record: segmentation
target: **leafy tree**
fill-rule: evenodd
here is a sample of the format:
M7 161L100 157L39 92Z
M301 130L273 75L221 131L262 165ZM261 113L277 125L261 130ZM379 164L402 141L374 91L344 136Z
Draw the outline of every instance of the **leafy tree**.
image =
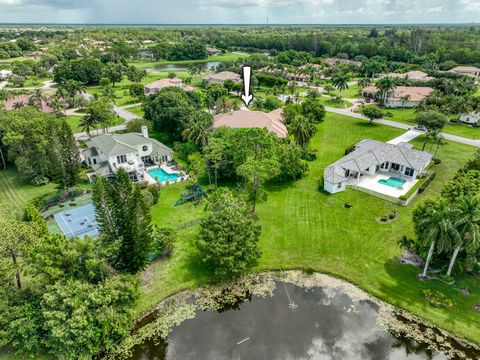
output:
M90 102L85 111L87 115L83 118L81 123L82 129L86 131L90 136L90 131L98 126L101 126L105 132L108 127L113 123L116 117L116 113L113 111L112 106L108 101L103 99Z
M155 130L167 133L172 140L178 140L181 138L181 134L192 113L196 110L192 100L180 89L175 87L171 87L160 90L157 94L148 96L143 106L145 119L152 121Z
M434 111L428 111L426 112L421 112L417 113L416 118L416 123L425 127L428 137L425 137L423 145L421 150L424 150L429 137L436 137L447 123L448 119L445 115Z
M275 96L270 95L265 98L265 101L263 105L264 110L268 112L272 111L281 107L282 107L283 104L281 100L280 100Z
M146 70L137 68L136 66L130 66L126 69L125 73L128 79L129 80L134 83L140 83L142 79L146 77L148 75L147 74Z
M453 179L445 183L441 190L441 194L443 198L447 199L449 203L453 203L459 198L463 196L475 196L480 193L480 171L476 170L470 170L466 172L458 172Z
M326 113L324 106L319 102L309 98L305 99L301 105L301 114L307 118L315 124L319 124L324 120Z
M163 256L169 256L173 252L175 244L177 241L178 236L176 230L169 226L164 226L160 227L155 225L152 229L153 248L156 254Z
M22 288L21 273L25 273L24 264L20 259L28 248L33 245L37 237L39 230L35 223L31 223L15 220L9 220L5 219L0 221L0 260L4 265L5 274L14 274L17 286L20 290ZM14 278L10 278L9 281L12 282Z
M218 278L232 278L244 273L261 254L258 244L261 228L260 226L255 224L253 220L247 213L245 205L240 199L235 199L230 191L225 189L220 189L209 197L209 204L210 210L208 215L201 222L199 235L197 241L197 247L203 263L211 269Z
M134 83L129 86L128 89L130 96L131 96L138 101L143 101L145 97L144 92L144 87L142 84L138 83Z
M105 77L109 78L112 83L112 85L114 88L116 83L121 81L122 80L125 73L125 69L123 65L121 64L109 62L105 66L102 71L102 75Z
M135 273L144 268L147 263L151 245L150 211L141 192L139 185L131 182L128 173L120 167L112 181L102 177L97 178L94 183L92 199L96 209L96 216L102 236L103 243L107 246L118 245L118 250L111 256L111 263L116 269L126 272Z
M103 65L99 60L88 58L80 58L78 59L62 61L54 70L54 81L58 83L64 83L70 80L75 80L87 85L93 85L98 84L102 76Z
M149 131L151 131L153 127L153 126L152 122L142 118L138 118L131 121L126 124L125 132L130 133L141 133L141 130L142 126L146 126Z
M361 113L370 120L370 124L371 123L376 120L380 119L384 116L384 112L378 107L374 105L370 105L368 106L362 106L361 109Z
M209 175L209 178L211 178L210 173L210 169L213 169L214 173L214 183L216 188L218 185L218 171L222 165L222 161L224 161L225 141L221 138L212 138L209 143L204 149L206 163Z

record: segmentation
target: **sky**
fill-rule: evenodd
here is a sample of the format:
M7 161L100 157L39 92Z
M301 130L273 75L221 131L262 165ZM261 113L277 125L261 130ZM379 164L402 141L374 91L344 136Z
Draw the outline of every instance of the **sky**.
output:
M480 0L0 0L0 23L94 23L161 24L266 24L268 8L269 24L390 24L413 23L463 23L480 22Z

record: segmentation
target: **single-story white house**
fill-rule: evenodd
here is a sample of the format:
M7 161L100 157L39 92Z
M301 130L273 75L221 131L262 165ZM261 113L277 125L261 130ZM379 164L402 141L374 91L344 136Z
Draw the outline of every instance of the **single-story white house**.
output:
M386 107L397 108L404 108L415 107L424 99L430 95L433 91L433 89L429 87L418 87L396 86L388 97L386 103ZM370 86L363 89L362 92L363 96L369 98L375 98L380 90L375 86Z
M0 70L0 81L2 81L6 80L12 75L12 71L10 70Z
M458 119L462 122L469 124L480 124L480 112L471 112L469 113L461 114L460 118Z
M413 149L411 144L405 143L393 144L369 139L365 139L356 144L353 151L328 167L324 171L324 190L332 194L344 191L348 185L364 188L387 195L398 197L405 194L416 182L417 175L422 174L433 158L433 154ZM404 185L396 185L399 183Z
M169 148L158 141L148 137L148 130L146 126L142 126L142 133L110 134L104 134L91 138L87 143L87 149L83 151L83 156L86 164L92 168L94 172L88 176L92 179L98 176L111 177L121 168L125 169L129 174L131 181L144 181L146 178L145 171L146 167L154 165L160 165L172 160L173 156L173 151Z

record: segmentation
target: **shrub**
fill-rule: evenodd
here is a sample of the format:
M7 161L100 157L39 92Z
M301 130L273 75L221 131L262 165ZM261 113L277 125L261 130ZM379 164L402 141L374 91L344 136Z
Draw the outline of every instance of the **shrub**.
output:
M436 172L432 172L429 178L426 179L420 187L418 191L419 193L423 193L431 182L433 181L436 176Z
M423 292L424 296L431 305L435 307L449 307L453 306L453 304L452 300L447 297L446 295L439 291L433 291L429 289L424 289Z
M171 227L167 226L162 227L155 225L152 232L153 244L153 249L156 254L163 256L169 256L173 251L175 243L177 240L177 233L175 229Z
M344 155L348 155L349 154L355 150L355 145L356 144L352 145L349 147L345 149L344 154Z
M150 194L152 195L153 203L153 204L157 204L158 202L159 201L161 188L159 184L157 183L158 184L154 184L148 185L147 189Z
M392 213L391 211L388 215L389 219L394 219L396 215L396 213L392 211Z

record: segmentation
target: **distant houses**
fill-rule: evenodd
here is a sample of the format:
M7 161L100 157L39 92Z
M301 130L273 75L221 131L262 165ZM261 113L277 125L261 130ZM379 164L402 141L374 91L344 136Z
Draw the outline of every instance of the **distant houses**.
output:
M182 80L177 78L169 78L165 79L161 79L145 85L144 90L145 95L154 94L158 92L162 89L170 87L178 87L184 91L189 92L195 91L195 88L188 85L184 84Z
M480 125L480 112L469 112L471 113L461 114L461 115L459 119L461 122L472 125Z
M433 92L433 89L429 87L417 87L397 86L392 90L387 99L385 106L395 108L401 108L416 107L419 103ZM363 89L362 92L363 96L367 98L376 98L380 90L375 86L370 86Z
M390 73L385 76L396 78L399 78L417 81L429 81L434 79L436 78L428 76L428 74L422 71L418 71L417 70L413 71L410 71L405 73L399 74L401 73Z
M10 110L14 110L18 108L29 106L32 106L32 100L29 99L31 99L33 95L21 95L23 96L18 96L9 99L4 102L4 106L5 110L9 111ZM42 99L40 103L39 110L45 113L51 113L55 112L55 110L51 108L48 104L46 100Z
M326 58L322 60L329 65L335 67L339 65L349 65L360 66L363 64L359 61L356 61L347 59L335 58Z
M455 67L448 71L452 72L468 76L476 78L480 76L480 69L476 67L470 66L459 66Z
M8 78L12 75L12 71L10 70L0 70L0 81L4 81L9 79Z
M287 138L288 132L282 118L282 109L278 109L268 113L257 111L242 110L216 115L214 118L213 128L218 128L224 126L234 129L251 128L263 128L281 138Z
M215 56L220 55L222 51L218 49L210 47L209 47L206 49L209 56Z
M224 81L230 80L238 83L242 81L242 79L240 75L236 73L228 71L224 71L217 73L208 75L203 78L206 81L211 84L218 84L223 85Z
M144 181L146 177L145 173L146 167L154 165L160 165L172 160L173 156L173 151L169 148L158 141L154 139L149 139L147 127L143 125L141 133L111 134L103 134L92 138L86 143L87 149L82 152L86 164L92 168L93 172L89 174L90 180L98 176L111 177L121 168L127 171L131 181Z

